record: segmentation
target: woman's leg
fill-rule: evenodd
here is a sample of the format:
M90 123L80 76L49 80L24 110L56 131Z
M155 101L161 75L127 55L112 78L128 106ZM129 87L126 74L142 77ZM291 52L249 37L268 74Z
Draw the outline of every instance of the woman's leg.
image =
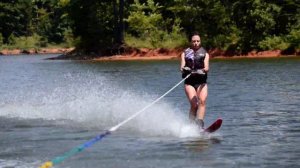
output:
M198 102L197 119L199 119L204 120L206 109L206 101L208 94L208 88L207 84L202 84L199 88L198 86L197 92Z
M191 121L194 121L197 115L198 104L197 101L198 103L197 97L197 93L194 87L190 85L185 84L185 92L188 99L190 103L190 110L189 117Z

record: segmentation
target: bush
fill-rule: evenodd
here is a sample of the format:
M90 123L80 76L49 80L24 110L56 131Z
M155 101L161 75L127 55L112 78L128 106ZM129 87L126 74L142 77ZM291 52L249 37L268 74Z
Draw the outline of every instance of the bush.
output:
M295 50L300 50L300 29L295 29L291 30L291 32L287 35L287 39L290 43L290 47L297 49Z
M151 48L149 49L160 48L172 49L174 48L183 47L187 45L188 43L188 41L184 33L175 33L173 32L169 33L162 31L158 31L156 32L147 36L141 37L136 37L130 34L126 34L125 37L125 42L128 46L136 48Z
M1 45L1 49L5 48L10 49L24 49L22 50L29 49L37 49L43 47L47 47L48 43L47 39L40 36L36 34L34 34L31 36L23 36L17 37L13 34L11 34L8 39L8 43L5 45ZM0 38L1 40L1 36Z
M8 45L15 45L16 41L17 41L15 36L16 35L12 34L8 37Z
M66 29L64 32L64 45L62 46L67 47L73 47L75 45L75 41L73 33L71 29Z
M262 41L259 42L259 47L264 50L274 50L276 49L283 50L287 49L290 45L286 40L284 37L280 36L275 36L271 37L267 37Z
M33 36L27 36L29 37L25 36L17 37L15 43L15 47L21 49L33 49L31 48L37 49L41 47L46 47L47 45L47 40L36 34L33 34Z
M150 42L150 40L147 40L140 38L135 37L129 34L125 34L125 41L126 45L127 45L134 48L153 48L153 47Z

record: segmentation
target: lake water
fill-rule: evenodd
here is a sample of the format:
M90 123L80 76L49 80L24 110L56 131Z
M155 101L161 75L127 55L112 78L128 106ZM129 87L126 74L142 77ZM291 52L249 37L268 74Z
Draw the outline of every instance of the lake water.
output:
M300 160L300 57L293 58L249 59L212 60L210 64L209 82L209 96L207 102L207 114L205 120L207 126L219 117L223 118L223 125L216 133L209 135L199 135L195 126L188 123L188 112L189 106L181 84L169 94L135 118L89 148L67 159L53 167L84 168L178 168L211 167L215 168L250 167L300 167ZM45 55L41 56L0 56L0 168L26 168L37 167L46 161L62 155L73 148L86 142L126 119L149 104L162 95L181 80L178 61L136 61L114 62L92 62L49 60L44 59L56 55Z

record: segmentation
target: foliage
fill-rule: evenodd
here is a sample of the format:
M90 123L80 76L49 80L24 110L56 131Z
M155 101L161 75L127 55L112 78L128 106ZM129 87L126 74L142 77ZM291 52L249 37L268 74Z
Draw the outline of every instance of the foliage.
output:
M3 37L1 32L0 34L0 49L2 49L3 43Z
M264 50L270 50L274 49L287 50L287 49L294 50L300 50L300 28L298 27L294 27L296 28L292 28L292 30L288 33L290 34L279 36L274 36L272 37L268 36L263 40L259 42L259 47Z
M197 31L201 34L202 43L207 49L216 48L241 52L246 52L253 50L279 49L284 50L300 50L300 0L287 0L283 1L271 0L161 0L91 0L87 1L83 0L2 0L0 4L0 40L1 48L9 47L22 48L58 45L67 47L74 46L88 53L98 52L111 49L123 42L125 33L125 43L131 47L162 48L173 48L186 46L188 42L188 37L191 32Z
M291 31L288 33L286 37L288 42L290 42L290 44L289 48L294 48L294 49L299 51L300 49L300 9L298 9L299 13L296 16L297 19L295 24L291 27Z
M59 43L63 42L64 38L64 32L69 29L70 25L68 16L67 12L68 6L70 2L69 0L34 0L33 3L34 10L32 11L33 15L32 21L33 23L32 27L33 27L38 34L46 38L50 42Z
M141 3L137 0L135 0L131 7L127 21L129 26L127 39L126 41L128 45L136 47L159 48L173 48L177 46L183 46L186 42L185 35L181 33L180 20L179 18L174 20L170 19L164 19L161 13L162 6L156 3L152 0L148 0L144 3ZM133 42L137 40L140 39L139 41L144 41L145 45L143 44ZM171 27L170 31L167 30Z
M94 52L103 49L107 48L113 45L113 33L114 35L113 28L113 2L109 0L100 1L94 0L84 1L86 0L74 0L70 2L70 8L69 15L73 23L73 27L72 27L75 38L80 38L81 40L77 47L82 49L88 52Z
M30 30L30 19L31 15L30 11L32 7L30 1L22 0L14 0L10 1L4 1L0 2L0 31L2 34L4 39L4 43L8 43L8 38L13 34L17 36L20 36L27 35Z
M66 15L66 11L69 0L34 0L30 1L26 0L13 0L11 1L6 1L0 2L0 8L4 10L0 10L0 31L2 34L4 43L8 44L12 44L12 37L20 37L28 39L35 38L36 34L42 37L43 41L51 43L63 43L64 37L64 33L69 27L69 20Z
M64 39L63 39L64 41L63 46L69 48L67 47L72 47L76 45L77 45L76 42L75 37L74 39L73 33L71 29L66 29L63 34L64 35Z
M47 43L48 42L43 40L46 40L42 37L36 34L34 34L31 36L21 36L17 37L12 34L8 39L9 42L8 45L2 45L1 49L24 49L22 50L31 49L37 49L42 47L46 47Z
M296 28L298 29L292 29L292 30L287 36L287 41L291 42L290 43L290 46L289 47L297 49L295 50L300 50L300 28Z
M27 36L21 36L16 38L16 41L15 46L17 46L17 48L22 49L27 49L39 47L45 47L45 42L42 41L42 37L36 34L33 34L33 35L29 37Z
M276 49L283 50L287 49L289 45L286 41L284 37L276 36L272 36L274 37L267 37L263 40L259 42L259 47L264 50L271 50Z

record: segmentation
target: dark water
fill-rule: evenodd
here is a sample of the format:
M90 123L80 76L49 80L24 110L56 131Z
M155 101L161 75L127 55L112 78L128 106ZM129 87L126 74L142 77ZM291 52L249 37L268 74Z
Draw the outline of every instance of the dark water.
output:
M207 125L219 117L223 117L223 125L219 131L210 135L199 135L195 127L187 122L188 104L181 85L157 103L113 133L91 147L54 167L91 167L115 168L119 167L150 168L163 167L161 168L228 167L300 167L300 117L299 113L300 93L300 58L273 58L264 59L211 60L209 79L209 96L207 104L207 114L205 120ZM64 61L55 61L43 60L49 56L32 56L0 57L0 167L38 167L45 161L50 160L91 139L137 112L152 102L181 80L179 72L179 61L92 62Z

